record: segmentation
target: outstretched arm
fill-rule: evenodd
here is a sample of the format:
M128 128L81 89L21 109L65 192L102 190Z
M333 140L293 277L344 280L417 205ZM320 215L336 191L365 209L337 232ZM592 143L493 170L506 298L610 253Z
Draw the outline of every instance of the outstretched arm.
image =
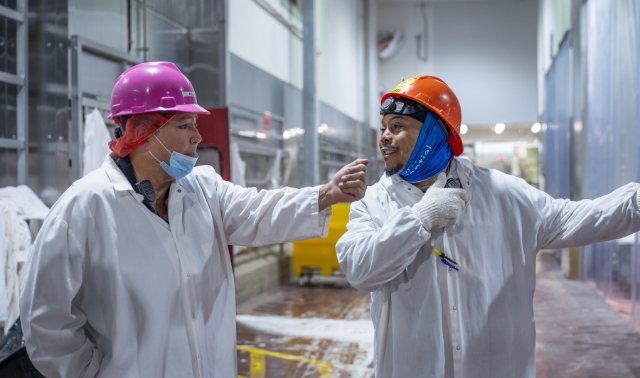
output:
M352 202L361 199L366 189L366 159L359 159L342 168L329 183L322 186L301 189L287 188L258 191L254 188L243 188L218 179L218 196L222 213L224 229L230 244L256 246L319 237L326 237L331 205L342 202Z
M535 206L538 210L541 220L541 231L538 237L538 249L552 249L586 245L599 242L620 238L640 230L640 213L638 206L638 192L640 185L633 183L624 186L604 196L592 200L572 201L565 199L554 199L544 192L528 187L529 192Z

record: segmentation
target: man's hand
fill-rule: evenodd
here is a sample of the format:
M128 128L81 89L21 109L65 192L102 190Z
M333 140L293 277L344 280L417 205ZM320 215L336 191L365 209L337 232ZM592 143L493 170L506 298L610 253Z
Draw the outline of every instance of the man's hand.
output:
M369 162L368 159L358 159L344 167L335 175L331 181L320 188L319 195L319 210L321 211L336 203L350 203L362 199L365 193L367 184L366 167Z
M444 188L447 180L445 173L440 173L436 181L427 191L419 202L413 206L419 212L425 228L431 232L452 226L456 223L468 201L467 192L463 189Z

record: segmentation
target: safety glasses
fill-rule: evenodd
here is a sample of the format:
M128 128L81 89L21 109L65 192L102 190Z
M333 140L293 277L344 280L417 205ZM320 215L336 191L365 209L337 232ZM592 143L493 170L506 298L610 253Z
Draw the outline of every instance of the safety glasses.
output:
M381 114L390 114L409 115L421 112L427 110L427 107L415 101L410 100L401 98L388 97L381 105Z

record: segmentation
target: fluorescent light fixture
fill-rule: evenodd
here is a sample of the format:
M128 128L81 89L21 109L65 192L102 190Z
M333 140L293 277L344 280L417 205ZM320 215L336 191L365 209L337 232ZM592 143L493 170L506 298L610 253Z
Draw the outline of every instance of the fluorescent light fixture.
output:
M462 135L467 134L468 130L468 128L466 124L461 124L460 129L460 134Z
M306 134L305 133L305 130L301 128L296 128L295 130L297 134L302 135Z
M291 134L289 130L285 130L283 133L283 138L286 140L290 138L291 138Z
M500 133L504 132L505 128L506 127L504 123L497 123L495 126L494 130L496 134L502 134Z
M318 129L318 133L322 134L328 131L329 129L328 125L325 123L323 123Z
M534 123L531 127L531 131L534 133L539 133L541 130L541 124L539 123Z
M261 139L266 139L267 137L267 135L266 134L261 132L257 132L255 135L256 138Z
M238 132L239 135L244 137L248 137L252 138L256 136L256 132L254 131L244 130L242 130Z

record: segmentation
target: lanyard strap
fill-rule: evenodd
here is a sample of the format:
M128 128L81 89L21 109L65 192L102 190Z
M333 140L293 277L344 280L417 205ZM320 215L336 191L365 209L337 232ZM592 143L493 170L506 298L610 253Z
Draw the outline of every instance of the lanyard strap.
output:
M133 168L129 158L125 156L121 158L114 155L113 159L116 164L130 183L135 191L143 196L143 204L154 214L158 215L155 206L155 192L150 181L146 180L141 182L137 182Z

